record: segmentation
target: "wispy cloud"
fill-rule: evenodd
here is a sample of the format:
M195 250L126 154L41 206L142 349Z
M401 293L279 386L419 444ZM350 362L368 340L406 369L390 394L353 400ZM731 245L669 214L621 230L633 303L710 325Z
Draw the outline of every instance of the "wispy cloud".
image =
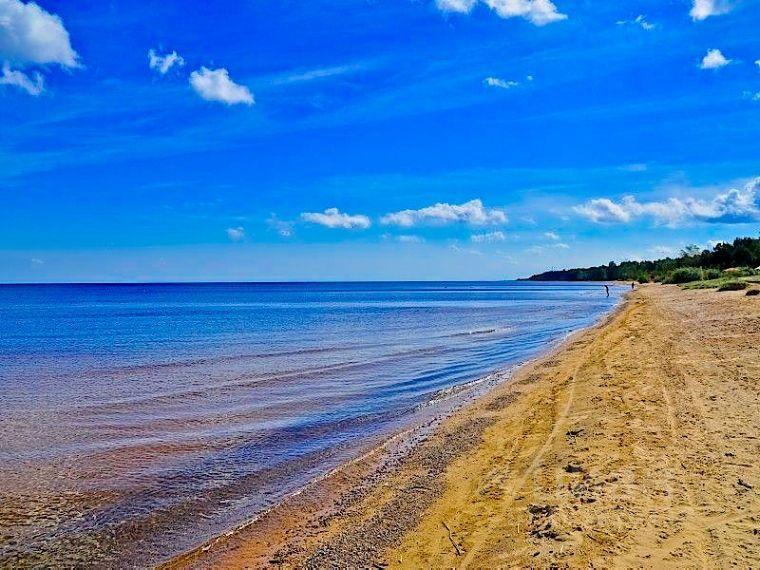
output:
M540 26L567 19L567 15L560 13L554 3L550 0L481 0L483 4L489 7L500 17L504 19L518 17L523 18L535 25ZM455 13L468 13L477 5L477 0L436 0L436 5L441 11Z
M510 80L505 80L500 78L494 77L486 77L483 82L486 86L493 87L504 89L508 89L519 86L520 84L519 82Z
M694 21L703 20L709 17L728 13L731 9L731 3L727 0L693 0L693 4L690 11L690 15Z
M231 227L226 229L226 234L228 238L232 241L237 242L244 240L246 236L245 230L241 225L236 227Z
M552 241L558 241L561 239L559 235L553 231L549 231L544 233L544 237Z
M700 68L705 70L712 69L717 69L726 66L732 61L726 58L719 49L709 49L701 61Z
M209 69L205 67L201 67L200 69L192 72L189 79L190 85L204 100L220 102L229 105L243 104L248 105L253 105L255 101L253 95L247 87L236 83L231 79L227 70L223 68L215 69Z
M422 237L415 235L400 235L396 237L397 241L401 243L408 243L412 244L417 243L422 243L425 241Z
M631 164L625 165L619 169L629 172L646 172L648 169L648 165L644 163L635 163Z
M437 203L431 206L415 210L409 209L387 214L381 218L381 223L388 225L396 225L404 227L410 227L421 224L427 224L440 225L452 223L464 223L472 225L494 225L503 224L508 221L507 215L503 210L486 208L480 199L475 199L461 204Z
M458 253L462 253L470 255L483 256L484 254L483 252L477 249L473 248L462 247L457 244L453 244L449 246L450 250Z
M360 70L360 65L341 65L316 68L280 76L273 80L273 84L278 84L299 83L312 81L345 75Z
M596 223L609 224L623 224L647 217L656 223L674 227L685 221L697 221L715 223L746 223L760 220L760 176L751 181L741 188L733 188L717 194L708 200L691 197L682 198L672 197L663 201L640 202L634 196L625 196L619 202L606 198L596 198L573 208L576 213Z
M277 217L273 212L267 220L267 225L275 231L276 231L279 236L288 238L292 236L294 232L294 223L289 221L282 220Z
M307 222L316 224L333 229L339 228L344 229L365 229L371 227L371 221L367 216L359 214L353 215L340 212L338 208L329 208L320 213L310 212L301 213L301 219Z
M44 77L39 73L34 73L34 80L21 71L10 69L9 64L4 64L2 70L2 75L0 75L0 85L6 85L15 87L33 96L39 96L44 90Z
M633 25L638 26L647 31L653 30L656 26L656 25L648 21L642 13L632 20L622 20L616 21L617 25Z
M164 75L174 66L181 67L185 65L185 59L175 51L161 55L157 53L155 49L150 49L148 53L149 67L161 74Z
M535 245L528 248L529 252L536 255L542 255L550 252L554 250L556 253L556 250L566 250L571 249L569 245L563 242L559 242L546 245Z
M678 248L673 247L671 246L657 245L650 248L650 252L656 255L661 256L670 257L675 256L678 252Z
M473 234L471 237L471 241L477 243L493 243L502 242L506 240L506 235L501 231L493 231L495 232L490 232L478 234Z

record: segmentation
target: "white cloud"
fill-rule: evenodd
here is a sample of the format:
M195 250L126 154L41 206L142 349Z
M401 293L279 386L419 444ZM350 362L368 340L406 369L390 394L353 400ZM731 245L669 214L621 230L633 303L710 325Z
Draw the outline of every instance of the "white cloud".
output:
M20 0L0 0L0 59L11 64L19 65L36 64L57 64L63 67L73 68L78 66L77 55L71 45L68 31L64 27L61 18L44 10L34 2L25 3Z
M459 205L444 203L440 203L417 210L409 209L387 214L381 218L381 223L389 225L396 225L406 227L427 223L433 224L464 223L472 225L492 225L503 224L507 222L507 214L502 210L485 208L480 199L475 199Z
M558 12L556 7L551 0L483 0L485 4L492 8L501 18L522 17L534 24L540 26L554 22L564 20L567 16Z
M231 227L226 229L226 233L229 239L236 242L242 241L246 237L245 230L241 225L237 227Z
M500 78L494 77L488 77L482 82L486 85L490 87L494 87L504 89L508 89L519 86L519 82L509 80L505 80Z
M322 213L305 212L301 214L301 219L308 222L318 224L330 228L354 229L353 228L365 229L370 227L371 223L368 217L364 215L350 215L339 211L338 208L328 208Z
M730 3L726 0L693 0L693 5L690 11L690 15L693 20L704 20L709 17L725 14L729 12L731 8Z
M598 223L625 223L631 220L631 216L627 209L607 198L598 198L589 201L582 205L576 206L573 208L575 212L592 221Z
M185 60L175 51L161 55L157 53L154 49L150 49L148 53L149 65L150 68L157 71L163 75L167 73L174 65L181 67L185 65Z
M538 26L542 26L554 22L564 20L567 16L559 12L551 0L480 0L487 6L493 10L501 18L521 17ZM446 12L469 13L476 4L478 0L436 0L436 4L439 9Z
M492 232L478 234L471 235L471 241L478 243L491 243L502 242L506 240L506 235L501 231L496 231Z
M639 202L634 196L625 196L618 202L605 198L594 199L573 208L576 213L596 223L628 223L637 219L648 218L657 223L673 227L685 221L699 221L713 223L745 223L760 221L760 176L739 189L733 188L718 194L707 200L690 197L684 198L672 197L664 201Z
M35 73L33 81L29 76L22 72L17 70L11 70L7 63L3 65L2 74L0 77L0 85L4 85L13 86L24 91L30 95L37 96L41 94L44 90L44 79L41 74Z
M544 233L544 237L552 241L558 241L560 240L560 236L556 233L552 231L549 231Z
M253 105L255 101L252 94L247 87L236 83L230 79L228 71L222 68L212 70L202 66L199 70L193 71L190 75L189 81L193 89L205 100L222 102L228 105L241 104Z
M468 13L474 6L478 0L436 0L436 4L439 10L447 12Z
M760 67L760 59L759 59L754 62L759 69Z
M743 92L743 97L746 99L756 102L760 102L760 91L756 92L746 91Z
M709 49L700 64L700 69L717 69L729 64L731 60L726 58L719 49Z

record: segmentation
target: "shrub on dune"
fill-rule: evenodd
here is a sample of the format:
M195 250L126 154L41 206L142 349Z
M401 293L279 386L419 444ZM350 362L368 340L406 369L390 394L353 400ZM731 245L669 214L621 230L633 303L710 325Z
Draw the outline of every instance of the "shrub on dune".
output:
M671 284L678 284L701 280L703 279L703 273L702 269L695 267L683 267L674 270L670 274L664 281L664 283Z
M743 290L747 288L748 284L743 281L729 281L719 286L717 290L718 292Z

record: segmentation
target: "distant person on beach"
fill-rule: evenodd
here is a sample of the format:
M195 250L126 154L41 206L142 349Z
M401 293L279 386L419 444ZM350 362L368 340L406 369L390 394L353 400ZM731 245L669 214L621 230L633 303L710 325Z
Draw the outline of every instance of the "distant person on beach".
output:
M609 287L609 286L605 284L604 286L606 291L606 296L608 297L610 296Z
M634 290L635 288L635 282L631 282L631 289Z

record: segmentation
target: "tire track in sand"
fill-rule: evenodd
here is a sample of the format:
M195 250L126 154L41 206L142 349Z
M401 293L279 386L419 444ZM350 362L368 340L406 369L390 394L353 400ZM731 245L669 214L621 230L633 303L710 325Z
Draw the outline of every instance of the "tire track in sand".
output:
M594 360L589 358L597 343L604 343L611 334L604 328L592 342L586 344L583 349L584 356L574 368L569 376L565 393L565 401L559 414L554 418L552 429L528 465L517 478L509 494L501 505L499 510L503 512L512 507L518 494L540 466L543 459L552 448L557 439L566 429L570 412L574 402L574 397L579 375L584 368L597 364ZM472 563L474 558L483 551L483 547L491 540L499 525L502 521L500 517L493 517L484 530L478 533L479 537L470 545L459 567L468 568ZM626 323L629 317L631 308L627 308L619 317L622 322ZM619 344L619 340L612 345Z

